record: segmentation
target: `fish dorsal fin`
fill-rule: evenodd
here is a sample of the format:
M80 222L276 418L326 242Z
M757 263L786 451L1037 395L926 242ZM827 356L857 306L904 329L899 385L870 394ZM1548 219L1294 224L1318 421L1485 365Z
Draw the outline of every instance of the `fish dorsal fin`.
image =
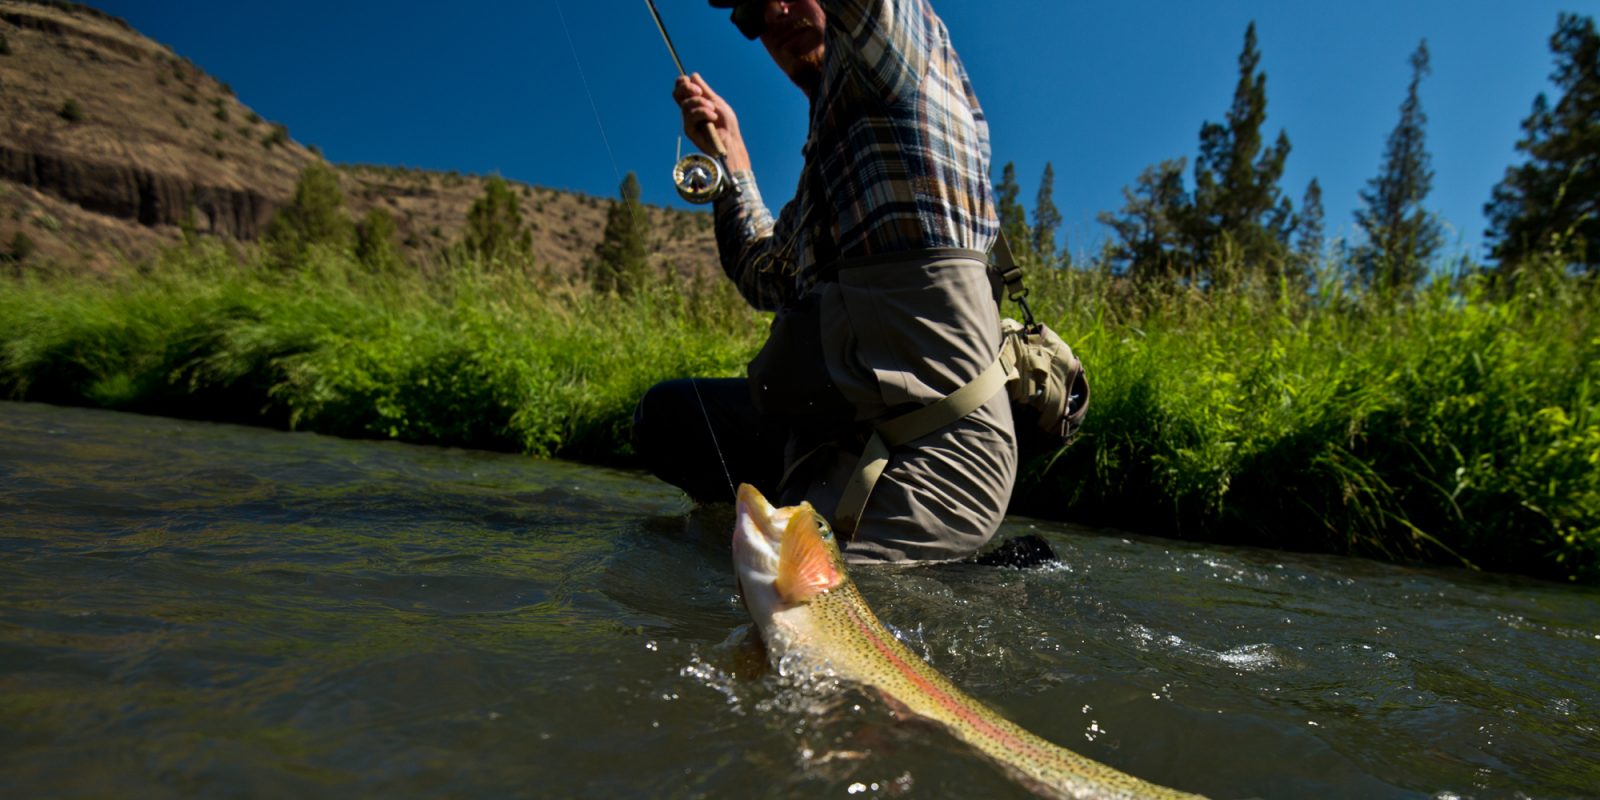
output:
M807 601L819 594L834 588L842 582L843 574L835 564L831 552L824 539L815 513L808 504L792 515L784 532L775 587L780 597L787 603L798 603Z

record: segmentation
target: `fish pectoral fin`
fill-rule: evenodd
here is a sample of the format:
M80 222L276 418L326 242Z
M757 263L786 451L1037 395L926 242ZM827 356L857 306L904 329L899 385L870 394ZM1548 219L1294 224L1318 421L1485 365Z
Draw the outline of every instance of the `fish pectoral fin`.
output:
M784 531L775 588L785 603L804 602L839 585L843 577L821 532L815 512L808 507L792 515Z

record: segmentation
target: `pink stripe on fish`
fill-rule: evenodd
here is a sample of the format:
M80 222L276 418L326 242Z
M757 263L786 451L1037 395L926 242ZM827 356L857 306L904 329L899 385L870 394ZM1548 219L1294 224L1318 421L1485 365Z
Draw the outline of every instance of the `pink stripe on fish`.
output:
M843 603L855 626L898 671L942 706L965 722L1014 752L1040 759L1050 759L1053 754L990 722L979 712L934 684L922 675L888 643L884 642L877 632L857 611L850 603Z

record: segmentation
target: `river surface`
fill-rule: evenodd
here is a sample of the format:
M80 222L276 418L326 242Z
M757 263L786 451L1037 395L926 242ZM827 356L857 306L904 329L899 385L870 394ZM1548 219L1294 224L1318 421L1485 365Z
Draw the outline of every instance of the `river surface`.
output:
M692 508L677 491L634 473L497 454L361 441L31 404L0 403L0 794L11 797L1025 797L1024 791L938 728L901 720L866 692L798 686L766 669L732 585L728 508ZM1039 734L1135 775L1220 798L1600 797L1600 591L1518 579L1154 539L1013 518L1000 535L1041 532L1061 555L1061 565L1025 570L980 566L855 570L862 592L897 634L965 689Z

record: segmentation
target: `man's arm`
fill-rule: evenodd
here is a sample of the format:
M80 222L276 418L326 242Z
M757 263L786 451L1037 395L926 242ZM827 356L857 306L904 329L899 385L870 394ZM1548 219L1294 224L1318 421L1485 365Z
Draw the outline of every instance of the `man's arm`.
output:
M685 134L704 152L713 152L707 126L715 127L726 150L725 164L738 191L726 193L715 202L715 230L721 266L748 303L760 310L774 310L795 295L793 232L800 219L791 202L775 221L759 194L751 168L751 163L733 110L698 74L677 79L673 94L682 111Z
M817 0L828 17L828 29L833 32L829 46L844 45L886 97L893 99L910 93L920 82L925 72L936 29L940 24L926 0Z
M748 170L735 170L729 176L739 191L726 193L715 201L715 231L722 268L749 304L759 310L774 310L795 297L797 289L795 278L796 260L794 230L801 220L795 202L787 203L775 221L761 197L752 173Z

